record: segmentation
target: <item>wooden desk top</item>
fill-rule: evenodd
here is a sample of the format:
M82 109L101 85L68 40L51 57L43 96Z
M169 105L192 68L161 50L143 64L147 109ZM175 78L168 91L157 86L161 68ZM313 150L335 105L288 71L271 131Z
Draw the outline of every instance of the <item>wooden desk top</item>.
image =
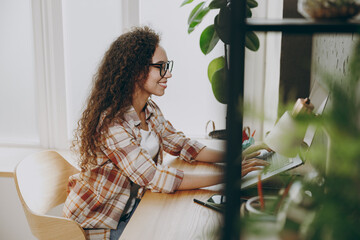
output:
M211 187L197 190L181 191L177 191L173 194L155 193L148 191L145 194L119 240L132 240L145 239L149 240L154 239L158 240L169 239L173 240L202 239L217 239L215 235L221 231L222 214L213 210L200 205L193 202L194 197L204 202L212 195L221 192L224 186L221 184ZM199 173L208 171L215 172L222 171L222 167L214 164L198 163L189 164L176 158L167 156L164 161L164 163L176 168L181 169L187 172Z

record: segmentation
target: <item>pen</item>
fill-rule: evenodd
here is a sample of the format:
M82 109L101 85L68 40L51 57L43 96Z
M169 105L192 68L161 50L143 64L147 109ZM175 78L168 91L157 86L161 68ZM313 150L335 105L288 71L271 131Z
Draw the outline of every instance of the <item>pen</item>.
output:
M261 175L260 173L258 176L258 186L257 184L258 189L258 193L261 207L261 210L264 210L265 206L263 194L262 190Z
M221 209L221 208L214 206L210 204L208 204L205 202L201 201L197 199L193 199L194 202L209 208L217 211L222 212Z

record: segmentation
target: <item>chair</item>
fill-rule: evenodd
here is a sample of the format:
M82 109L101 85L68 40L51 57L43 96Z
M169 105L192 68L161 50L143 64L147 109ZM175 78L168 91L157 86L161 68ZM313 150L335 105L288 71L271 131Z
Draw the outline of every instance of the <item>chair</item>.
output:
M15 182L18 194L20 199L29 225L33 235L39 239L53 240L86 240L85 233L79 224L72 220L62 217L48 215L49 210L65 202L67 196L66 189L68 181L68 177L79 171L70 164L58 153L54 151L43 151L31 155L22 160L17 166L15 170Z

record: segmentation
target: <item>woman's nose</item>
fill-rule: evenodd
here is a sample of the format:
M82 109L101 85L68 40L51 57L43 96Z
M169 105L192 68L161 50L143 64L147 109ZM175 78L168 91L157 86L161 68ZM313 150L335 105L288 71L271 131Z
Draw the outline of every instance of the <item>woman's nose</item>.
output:
M172 77L172 73L169 71L168 70L164 76L166 78L171 78Z

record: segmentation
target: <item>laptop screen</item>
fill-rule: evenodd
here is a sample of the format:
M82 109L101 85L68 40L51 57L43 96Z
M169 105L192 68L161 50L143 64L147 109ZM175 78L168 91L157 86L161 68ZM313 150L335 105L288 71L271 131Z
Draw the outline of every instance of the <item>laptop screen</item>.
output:
M323 112L328 101L329 95L329 94L328 90L316 81L313 82L315 83L311 86L311 90L309 98L314 106L314 113L317 115L321 115ZM316 131L315 127L310 125L307 129L304 139L304 142L309 146L311 146Z

